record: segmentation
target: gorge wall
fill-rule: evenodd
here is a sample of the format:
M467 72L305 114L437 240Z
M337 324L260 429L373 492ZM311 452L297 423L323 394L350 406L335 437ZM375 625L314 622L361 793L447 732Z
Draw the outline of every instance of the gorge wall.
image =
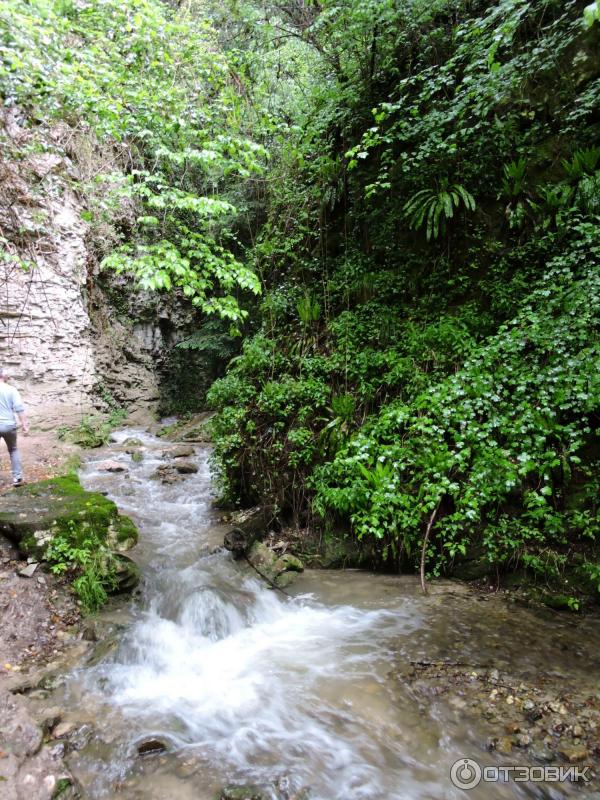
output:
M120 281L119 292L127 294L130 313L133 308L134 316L119 314L103 291L91 286L97 282L98 264L90 243L89 220L78 164L66 154L64 127L34 131L16 109L8 109L0 119L0 363L7 368L10 381L21 390L33 422L42 427L73 423L87 413L117 405L139 415L156 408L160 396L157 369L161 351L170 343L171 333L164 337L156 305ZM137 306L143 321L134 320Z

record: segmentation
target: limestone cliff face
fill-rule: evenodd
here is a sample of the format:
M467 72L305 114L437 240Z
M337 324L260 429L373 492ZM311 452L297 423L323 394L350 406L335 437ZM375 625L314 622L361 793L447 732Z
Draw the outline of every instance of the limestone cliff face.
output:
M90 250L85 198L81 195L77 162L66 155L63 136L46 129L43 138L29 130L15 109L5 111L0 119L0 363L7 368L11 381L21 390L33 420L43 427L72 422L93 409L103 409L111 399L133 411L155 407L159 397L155 358L160 330L158 321L137 327L121 323L109 302L94 286L90 276L97 267Z

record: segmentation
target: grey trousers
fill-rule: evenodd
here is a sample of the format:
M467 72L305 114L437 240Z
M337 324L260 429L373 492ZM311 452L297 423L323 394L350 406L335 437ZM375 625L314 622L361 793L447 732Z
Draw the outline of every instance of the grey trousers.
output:
M22 478L22 465L19 453L17 447L17 431L16 426L9 427L0 425L0 439L4 439L6 443L10 457L13 479L17 480Z

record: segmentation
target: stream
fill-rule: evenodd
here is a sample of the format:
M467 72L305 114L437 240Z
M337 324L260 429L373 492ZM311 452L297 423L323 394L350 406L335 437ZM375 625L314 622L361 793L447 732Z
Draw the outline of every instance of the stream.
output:
M582 646L566 625L541 621L530 611L475 601L459 584L443 583L423 599L416 579L351 571L306 571L289 590L290 597L267 588L245 562L236 562L221 546L225 529L212 505L208 447L197 444L193 460L199 471L170 486L151 478L169 444L139 429L120 431L109 454L126 465L126 473L108 473L97 468L108 454L95 455L81 468L84 487L105 492L139 525L140 542L132 554L143 572L142 591L130 602L116 603L99 618L109 632L90 663L74 671L56 694L71 721L92 724L93 734L69 756L69 766L90 799L213 800L225 783L258 784L272 800L390 800L464 798L468 793L453 787L449 777L451 765L463 756L485 763L522 763L519 752L503 759L485 750L485 731L447 702L425 702L397 677L397 665L420 659L449 658L474 665L491 663L532 676L545 668L598 688L598 632L585 631L592 644ZM476 798L559 798L582 791L579 786L540 784L482 784L467 795ZM142 758L137 753L138 744L152 737L167 743L167 752ZM143 441L144 459L136 464L119 444L131 436Z

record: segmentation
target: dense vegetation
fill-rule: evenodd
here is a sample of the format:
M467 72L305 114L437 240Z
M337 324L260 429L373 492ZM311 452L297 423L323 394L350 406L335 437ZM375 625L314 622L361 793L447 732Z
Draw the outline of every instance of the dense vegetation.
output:
M600 42L597 4L545 1L302 0L188 5L177 13L153 0L64 2L4 1L0 16L19 14L20 26L5 25L0 46L0 77L6 102L19 103L38 121L52 114L90 132L119 153L118 171L93 177L102 191L90 187L90 223L112 225L104 262L156 289L180 288L201 310L197 334L185 344L212 359L233 353L236 340L205 313L214 311L234 324L242 348L209 393L217 475L224 500L236 504L268 504L284 524L360 540L381 566L411 568L421 562L431 574L449 573L475 558L486 572L521 567L552 582L572 581L566 599L576 606L579 591L600 589L598 433L599 383ZM136 211L125 220L124 197Z
M598 361L600 162L597 113L599 94L598 24L586 24L582 4L508 1L496 3L348 2L280 6L270 34L285 69L292 71L297 45L281 44L282 29L304 41L312 73L301 73L302 107L286 106L289 127L269 145L275 157L266 201L268 216L251 254L266 286L258 331L211 390L217 462L226 495L245 503L268 502L297 524L344 531L373 544L383 564L419 564L425 531L431 528L424 558L431 573L450 572L460 559L478 557L485 570L522 565L547 577L562 575L567 562L577 561L579 583L600 574L595 548L598 533ZM244 54L250 76L255 63L251 54Z

